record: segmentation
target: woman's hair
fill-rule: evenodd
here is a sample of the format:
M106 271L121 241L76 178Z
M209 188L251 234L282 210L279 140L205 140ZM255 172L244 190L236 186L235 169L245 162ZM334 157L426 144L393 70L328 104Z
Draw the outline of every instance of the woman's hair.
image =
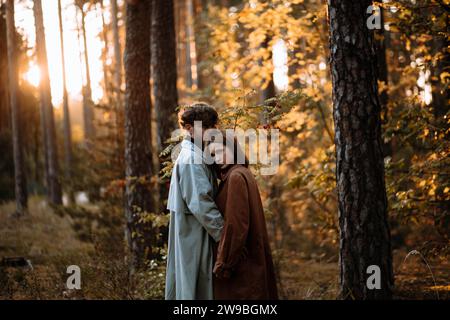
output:
M249 164L249 163L248 159L240 145L235 134L229 135L228 136L225 130L220 130L220 133L221 132L223 137L222 141L225 148L225 152L229 151L227 147L233 146L233 164L241 164L248 168ZM239 161L244 161L244 163L239 163Z
M206 103L202 102L197 102L192 104L181 109L178 115L179 125L183 128L188 124L194 126L194 121L201 121L202 125L204 129L214 128L218 122L218 113L213 107Z

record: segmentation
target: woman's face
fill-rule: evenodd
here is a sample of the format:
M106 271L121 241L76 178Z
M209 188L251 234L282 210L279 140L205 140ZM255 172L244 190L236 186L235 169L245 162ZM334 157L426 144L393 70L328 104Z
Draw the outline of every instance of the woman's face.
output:
M211 150L211 154L214 155L214 162L221 165L226 164L233 164L234 160L234 157L233 152L222 143L216 143L218 142L214 143L211 143L210 146Z

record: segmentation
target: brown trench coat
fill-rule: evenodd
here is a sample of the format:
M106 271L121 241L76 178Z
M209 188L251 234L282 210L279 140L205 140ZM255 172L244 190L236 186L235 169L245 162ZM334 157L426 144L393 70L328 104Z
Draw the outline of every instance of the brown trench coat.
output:
M219 300L228 299L247 299L251 300L278 299L277 289L274 269L265 221L263 208L256 180L250 170L242 165L233 165L222 171L222 180L216 200L217 206L224 216L224 227L221 239L216 249L217 253L214 269L214 277L213 281L214 291L214 298Z

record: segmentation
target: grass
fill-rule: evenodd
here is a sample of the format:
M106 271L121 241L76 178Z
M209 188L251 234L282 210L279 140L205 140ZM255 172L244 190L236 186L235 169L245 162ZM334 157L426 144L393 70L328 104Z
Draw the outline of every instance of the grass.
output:
M403 299L414 300L431 299L450 300L450 261L443 259L433 259L425 263L424 259L419 255L411 255L405 260L408 255L407 250L394 250L393 254L394 258L395 282L394 299L405 300ZM297 252L291 252L282 259L281 266L281 279L280 294L282 298L290 299L321 300L337 299L339 288L339 271L337 262L309 260L301 258Z
M400 250L394 253L394 267L396 279L396 290L395 294L397 299L431 299L450 300L450 262L446 259L434 259L426 261L422 255L412 255L405 250Z
M19 219L11 217L15 206L11 203L0 205L0 260L4 257L16 257L20 256L30 260L33 266L32 272L15 268L0 268L0 299L125 299L162 298L163 278L160 267L148 270L143 274L136 274L133 278L129 275L127 266L124 258L123 243L112 243L110 235L92 234L95 241L91 242L82 242L74 227L76 224L68 214L56 213L37 197L29 200L29 210L28 215ZM66 290L67 267L71 265L77 265L81 268L82 276L82 290Z
M294 252L290 252L284 256L280 265L281 273L281 281L279 290L281 298L285 299L302 300L334 300L338 295L338 264L334 262L310 260L306 260L299 257L298 253Z
M48 207L45 202L33 197L30 201L30 207L29 214L25 217L19 219L10 217L14 210L14 204L10 203L0 206L0 227L1 233L0 256L24 256L29 258L33 262L38 264L57 256L71 256L79 253L88 252L93 249L92 245L79 241L72 227L72 220L68 217L61 217L53 213L52 209Z

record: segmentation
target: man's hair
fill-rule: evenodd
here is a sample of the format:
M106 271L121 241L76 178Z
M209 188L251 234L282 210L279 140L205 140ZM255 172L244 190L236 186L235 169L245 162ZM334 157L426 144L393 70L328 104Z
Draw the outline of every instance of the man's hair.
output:
M218 113L213 107L206 103L202 102L197 102L187 106L180 109L179 116L179 125L183 128L188 124L194 126L194 121L201 121L202 125L204 129L214 128L217 124L218 120Z

